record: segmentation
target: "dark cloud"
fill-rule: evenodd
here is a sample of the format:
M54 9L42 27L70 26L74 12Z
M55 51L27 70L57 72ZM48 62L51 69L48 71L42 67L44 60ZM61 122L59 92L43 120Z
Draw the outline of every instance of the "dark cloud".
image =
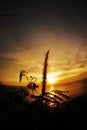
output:
M3 68L1 69L6 69L13 65L15 65L18 61L18 59L16 58L12 58L5 55L0 55L0 69Z
M57 1L59 2L51 1L40 1L42 2L35 1L21 2L12 1L8 2L3 2L0 6L0 28L5 29L6 31L6 29L10 31L15 30L15 34L19 35L24 32L24 28L29 28L31 31L35 26L39 27L40 25L42 26L46 25L51 27L52 29L53 25L56 29L59 26L61 26L62 29L63 27L67 30L68 28L69 30L71 29L75 31L81 36L82 34L83 38L87 33L86 34L87 26L86 27L87 19L87 10L86 6L84 2L77 2L79 3L73 2L63 2ZM32 25L32 29L31 27Z
M12 32L9 33L8 31L7 33L3 35L0 39L1 46L0 47L0 52L4 52L13 51L14 49L14 47L15 49L18 43L14 41L16 40L14 38L11 33Z
M3 29L5 30L0 30L0 52L4 52L5 53L9 52L18 51L19 50L20 51L22 49L31 48L32 46L32 44L30 42L26 43L25 41L27 40L23 39L24 35L23 37L24 33L20 30L16 30L13 28L14 29L8 28ZM21 49L18 49L19 48Z
M46 22L46 25L48 22L48 25L54 21L55 25L56 24L60 22L61 24L61 22L70 24L71 26L79 29L84 26L87 22L87 13L86 3L82 2L77 2L79 3L73 2L65 2L57 1L59 2L51 1L37 1L19 2L15 2L15 1L13 2L6 3L6 2L1 5L1 11L0 11L2 15L9 15L9 17L12 16L11 19L11 20L14 19L15 23L19 24L19 26L22 22L22 24L26 22L31 23L34 21L35 23L39 23L40 24L41 22L44 23ZM13 17L12 15L13 13ZM9 23L8 21L7 23Z

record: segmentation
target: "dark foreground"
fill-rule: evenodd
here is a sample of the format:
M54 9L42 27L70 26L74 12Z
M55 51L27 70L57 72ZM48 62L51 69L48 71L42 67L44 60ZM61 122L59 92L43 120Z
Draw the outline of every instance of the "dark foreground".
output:
M0 89L0 128L2 129L6 128L17 129L32 129L30 130L36 129L34 130L43 129L69 129L67 130L75 129L80 130L78 129L83 129L83 130L87 129L87 95L83 96L77 97L68 102L64 107L60 109L58 108L51 108L47 106L46 105L39 102L34 102L30 104L24 100L19 97L21 96L16 96L16 99L15 97L14 102L10 102L14 100L11 100L12 96L11 95L7 95L8 99L2 98L4 97L3 93L3 89L1 87ZM5 92L4 94L6 94ZM10 101L9 99L10 97Z

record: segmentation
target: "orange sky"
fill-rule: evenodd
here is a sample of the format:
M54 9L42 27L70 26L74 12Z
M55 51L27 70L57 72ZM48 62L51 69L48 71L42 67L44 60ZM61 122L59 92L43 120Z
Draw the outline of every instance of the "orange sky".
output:
M5 84L9 84L20 85L19 80L19 74L20 70L24 69L24 70L28 71L28 75L36 76L38 80L36 81L38 82L42 82L43 63L44 63L45 54L49 48L50 52L48 62L49 67L48 68L48 76L50 72L56 80L54 81L59 83L60 79L61 80L75 76L81 73L87 72L87 35L86 37L87 31L87 23L85 18L84 15L86 16L87 15L82 8L86 9L82 4L77 6L78 5L72 4L66 5L66 3L63 5L60 3L54 5L49 3L41 3L38 7L38 3L29 4L22 4L22 3L18 5L13 4L10 6L6 3L6 8L2 9L3 5L0 9L2 13L0 16L1 17L0 28L0 81ZM27 83L26 79L24 77L21 85L26 85Z
M23 48L22 46L18 46L14 49L5 54L2 53L2 60L0 73L0 77L1 81L7 84L19 84L19 74L20 70L24 69L24 70L28 71L29 75L32 75L37 77L39 82L40 81L41 81L44 60L46 51L49 49L50 51L48 63L48 75L49 73L53 73L53 74L56 79L56 81L62 80L62 79L74 76L84 72L87 71L87 67L86 62L87 64L86 52L85 50L86 46L80 48L81 43L83 46L83 42L81 38L73 34L73 33L69 34L63 33L54 35L54 33L48 30L43 30L45 31L37 30L39 31L34 30L34 32L30 34L30 38L28 35L28 31L21 39L21 44L24 43ZM27 48L25 45L29 43L30 42L32 46L31 48ZM25 82L25 79L22 81ZM80 45L78 44L80 41Z
M36 76L39 79L36 81L40 81L41 83L42 77L43 65L46 51L49 49L50 51L48 62L48 76L51 72L51 76L52 74L54 79L55 77L56 82L58 82L63 79L78 75L79 74L87 71L87 64L86 66L87 61L85 60L87 60L85 56L86 56L86 51L84 54L84 47L82 51L81 49L80 55L79 52L79 45L77 44L76 43L80 41L81 43L82 41L80 38L73 35L73 38L67 35L67 38L65 35L60 37L56 36L50 32L49 32L45 31L47 32L40 32L40 34L35 33L31 35L32 39L31 40L27 37L29 36L23 37L21 37L25 40L22 42L33 42L31 43L35 45L31 48L30 49L26 48L20 46L20 48L17 47L14 51L14 48L10 53L9 51L6 55L4 54L7 59L7 61L2 60L2 63L4 64L3 62L6 62L6 65L2 66L0 72L0 77L1 81L7 84L15 84L20 85L19 80L19 74L20 70L24 69L24 70L28 71L28 75ZM25 77L22 82L26 84ZM69 43L74 43L70 45ZM41 33L42 33L42 37L41 38ZM60 42L60 44L57 43ZM78 59L77 56L78 54L79 56L78 55Z

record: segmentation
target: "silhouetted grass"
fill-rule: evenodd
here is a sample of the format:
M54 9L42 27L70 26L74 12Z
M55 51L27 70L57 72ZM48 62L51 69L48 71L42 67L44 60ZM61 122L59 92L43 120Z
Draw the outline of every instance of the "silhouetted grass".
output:
M4 85L0 85L0 99L3 99L1 100L0 101L0 120L1 124L0 125L7 128L8 127L20 127L18 128L27 127L38 128L38 129L50 127L50 126L55 128L59 126L62 128L61 124L62 124L67 127L71 127L75 129L75 128L86 127L86 119L85 119L87 116L87 97L86 95L84 96L77 97L73 99L68 101L62 108L56 107L52 107L52 108L47 105L45 104L47 103L42 103L42 99L40 100L40 98L42 97L37 97L39 98L39 100L37 99L34 102L30 103L26 101L26 96L28 96L28 94L25 89L21 89L13 91L9 91ZM48 97L50 93L47 93ZM42 122L44 122L44 126L43 124ZM32 96L34 96L33 94ZM4 125L5 124L7 125Z

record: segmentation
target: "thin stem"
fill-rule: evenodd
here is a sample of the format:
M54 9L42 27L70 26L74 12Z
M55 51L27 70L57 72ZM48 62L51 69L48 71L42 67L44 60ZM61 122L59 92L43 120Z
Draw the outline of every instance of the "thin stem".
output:
M48 61L49 49L46 54L44 64L43 75L42 88L42 95L44 95L46 88L46 82L47 78L46 80L47 74L47 69Z

